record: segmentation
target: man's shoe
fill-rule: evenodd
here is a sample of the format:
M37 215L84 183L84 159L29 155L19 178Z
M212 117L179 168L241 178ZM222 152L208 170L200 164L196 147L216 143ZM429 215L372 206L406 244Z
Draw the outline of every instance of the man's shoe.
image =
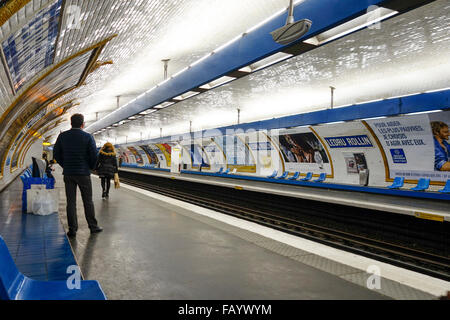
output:
M76 232L70 231L68 233L67 231L67 236L70 238L75 238L76 236Z
M92 229L91 230L91 234L94 233L98 233L103 231L103 228L99 227Z
M102 198L105 198L106 194L106 192L102 192Z

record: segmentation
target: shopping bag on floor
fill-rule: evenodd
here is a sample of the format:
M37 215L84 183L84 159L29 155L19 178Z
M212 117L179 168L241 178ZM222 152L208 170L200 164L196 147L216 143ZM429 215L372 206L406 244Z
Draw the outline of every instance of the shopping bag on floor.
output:
M115 173L114 176L114 185L115 189L121 188L120 187L120 182L119 178L118 173Z
M45 190L45 185L31 185L31 188L26 190L26 205L27 213L33 213L33 209L32 206L33 200L37 197L40 190Z
M31 190L30 188L31 210L33 214L40 215L48 215L53 213L58 212L59 200L59 194L57 190L53 189L35 189Z

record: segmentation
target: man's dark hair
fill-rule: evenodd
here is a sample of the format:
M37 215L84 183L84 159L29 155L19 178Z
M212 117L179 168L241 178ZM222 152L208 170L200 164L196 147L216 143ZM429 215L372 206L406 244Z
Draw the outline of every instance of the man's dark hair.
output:
M71 124L72 128L81 128L81 127L84 122L84 116L81 114L73 114L71 118Z

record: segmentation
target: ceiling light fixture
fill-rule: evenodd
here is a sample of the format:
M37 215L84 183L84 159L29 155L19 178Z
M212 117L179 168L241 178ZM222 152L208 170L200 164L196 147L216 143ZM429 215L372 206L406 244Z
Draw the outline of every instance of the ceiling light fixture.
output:
M181 101L194 96L200 93L200 92L189 91L183 94L173 98L173 100Z
M287 59L293 56L294 55L290 54L282 52L279 52L260 60L252 64L242 68L237 71L248 72L254 72L282 61Z
M398 11L393 10L382 7L378 7L378 8L347 22L304 41L302 42L318 46L336 39L381 21L399 13Z
M139 113L141 115L146 115L154 112L157 110L152 109L148 109L144 111Z
M219 86L237 79L236 77L224 76L220 78L219 78L208 83L199 87L200 88L209 90L215 88Z
M437 109L439 110L433 110L423 111L419 112L407 113L407 115L417 115L424 114L433 113L440 112L444 111L441 109Z
M162 103L158 105L153 107L155 109L162 109L170 106L174 104L176 102L165 102L163 103Z

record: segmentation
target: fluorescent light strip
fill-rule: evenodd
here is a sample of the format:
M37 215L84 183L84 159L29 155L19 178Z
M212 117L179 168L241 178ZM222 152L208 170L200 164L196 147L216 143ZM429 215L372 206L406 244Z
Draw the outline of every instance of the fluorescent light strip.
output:
M383 119L388 117L386 116L380 116L376 117L372 117L360 119L358 120L368 120Z
M176 102L165 102L161 104L153 107L155 109L162 109L170 106L174 104Z
M254 72L287 59L293 56L292 54L282 53L284 52L279 52L256 62L248 66L242 68L237 71L248 72L250 72L248 71Z
M173 78L179 75L189 69L190 68L189 66L184 68L183 69L176 73L172 75L172 79Z
M323 123L322 124L322 125L326 125L335 124L345 123L345 121L335 121L337 122Z
M152 109L148 109L144 111L139 113L141 115L146 115L154 112L157 110Z
M368 26L386 19L400 12L382 7L376 9L347 22L304 41L306 43L317 45L321 45Z
M209 53L203 57L191 64L190 67L192 67L196 65L206 59L212 55L213 55L212 51L211 53Z
M424 91L424 93L430 93L443 91L450 90L450 87L445 88L432 90Z
M200 93L201 92L197 92L189 91L181 95L174 98L172 99L176 100L181 101L194 96Z
M168 78L158 84L157 86L160 86L169 81L173 78L171 77Z
M377 102L384 100L383 98L379 98L381 99L377 99L365 101L361 102L355 103L355 105L364 104L370 103Z
M217 79L199 87L200 88L209 90L214 88L216 87L232 81L236 79L238 79L234 77L224 76L222 77Z
M407 115L416 115L425 114L432 113L441 112L444 110L440 109L438 110L432 110L419 112L407 113Z
M214 50L213 49L213 53L216 53L233 43L238 40L244 36L244 34L241 34L231 40L222 45Z

